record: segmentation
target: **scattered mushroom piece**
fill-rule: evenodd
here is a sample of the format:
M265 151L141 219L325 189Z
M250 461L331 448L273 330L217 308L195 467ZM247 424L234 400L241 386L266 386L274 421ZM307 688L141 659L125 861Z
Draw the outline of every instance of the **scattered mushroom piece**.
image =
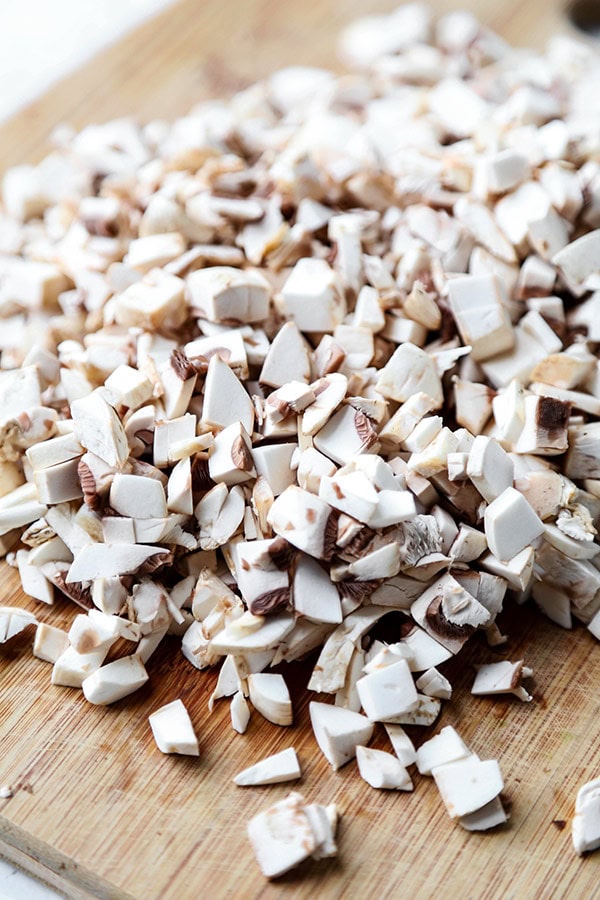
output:
M332 825L328 813L329 807L323 807L316 804L307 805L301 794L291 793L288 797L275 804L266 811L255 816L248 823L248 835L258 863L264 875L268 878L277 878L311 856L318 858L335 855L337 851L334 840L335 832L335 817ZM317 823L320 826L317 833L314 828Z
M255 786L272 784L296 780L301 777L301 771L296 752L293 748L289 748L267 757L238 773L233 780L237 786Z
M159 750L164 753L172 753L195 756L199 756L199 750L198 741L194 731L192 723L186 708L181 699L176 699L150 714L149 721L153 735Z
M592 851L600 847L600 778L584 784L578 791L575 806L575 813L572 823L572 839L575 852L579 855Z
M137 690L147 682L149 677L143 663L137 654L122 658L101 667L83 680L82 686L85 697L91 703L97 705L108 705L121 699Z
M470 814L480 809L499 795L503 789L504 785L497 760L482 761L474 755L465 758L434 767L431 772L438 788L450 817L455 818Z
M414 787L410 776L405 767L397 757L389 753L358 745L356 749L356 758L361 777L372 787L379 789L387 789L412 791Z
M529 702L534 698L521 686L521 678L531 676L531 670L524 666L522 660L514 663L505 660L500 662L482 665L478 667L476 677L470 692L476 695L511 693L523 701Z
M311 723L318 745L332 767L336 771L351 760L356 754L356 748L360 745L367 745L373 733L373 724L365 717L351 710L328 704L312 701L309 705Z
M255 709L269 721L282 726L291 725L293 720L292 706L289 692L282 675L267 673L257 673L248 675L248 687L250 700Z

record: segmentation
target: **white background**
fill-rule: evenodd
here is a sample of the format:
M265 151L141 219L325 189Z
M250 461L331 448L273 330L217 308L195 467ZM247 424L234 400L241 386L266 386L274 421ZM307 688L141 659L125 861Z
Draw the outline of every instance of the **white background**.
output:
M168 5L174 0L0 0L0 122L43 93L49 86L77 68L102 48L112 43L139 23ZM59 896L0 859L0 897L12 900L50 900ZM2 762L0 755L0 784L4 784L1 768Z

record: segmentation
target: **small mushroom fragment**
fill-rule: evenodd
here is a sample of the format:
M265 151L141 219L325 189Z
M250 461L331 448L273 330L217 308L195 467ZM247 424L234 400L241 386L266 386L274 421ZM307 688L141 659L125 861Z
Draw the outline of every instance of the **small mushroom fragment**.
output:
M257 711L269 721L282 726L292 725L293 719L292 705L289 692L282 675L267 673L257 673L248 675L248 688L250 701Z
M481 761L474 754L469 757L434 767L431 771L450 817L455 818L470 814L480 809L499 795L503 789L504 785L498 762L494 760Z
M575 806L575 814L572 821L572 839L575 852L579 855L592 851L600 847L600 779L595 779L583 785L578 791Z
M4 643L23 631L31 624L37 624L37 620L35 616L27 610L18 607L4 606L0 606L0 643Z
M496 797L481 808L469 814L459 817L459 824L468 831L482 831L491 829L505 823L509 818L504 808L500 797Z
M164 753L172 753L195 756L199 756L199 750L198 741L194 731L192 723L186 708L181 699L176 699L150 714L149 721L153 735L159 750Z
M521 678L532 676L532 670L524 666L522 659L515 663L505 660L500 662L482 665L478 667L476 677L470 692L476 695L511 693L523 701L529 702L534 698L521 686Z
M356 749L356 758L361 777L373 788L412 791L414 787L408 771L398 758L389 753L359 745Z
M296 780L301 777L301 770L296 752L293 748L289 748L267 757L238 773L233 780L237 786L259 786Z
M230 713L232 726L235 731L240 734L245 733L250 720L250 710L242 692L238 690L233 697L230 706Z
M435 736L421 745L416 752L416 762L419 772L424 775L431 775L435 767L471 757L471 752L452 726L446 726Z
M277 878L310 857L319 858L336 855L337 851L334 838L337 816L334 806L331 816L330 808L315 804L307 805L302 795L293 792L286 798L251 819L248 824L248 836L258 863L264 875L268 878Z
M401 726L394 724L386 723L385 728L395 753L402 765L406 767L416 762L416 751L413 742Z
M108 705L125 697L142 687L148 680L149 676L139 656L133 655L119 659L100 667L94 672L83 680L82 686L85 697L91 703L97 705Z
M496 558L505 561L511 559L528 546L538 541L544 530L543 524L523 495L513 488L509 486L486 508L484 520L486 538L490 549Z
M416 681L416 688L427 696L442 699L450 699L452 694L452 685L434 666L423 673Z
M408 664L403 658L393 664L374 671L358 680L356 686L362 705L368 718L372 721L382 721L393 720L415 709L417 705L417 693Z
M48 662L54 664L61 655L66 651L69 646L69 638L66 632L61 629L49 625L45 623L38 623L33 648L33 655L40 659Z
M345 708L328 704L312 701L309 705L311 723L318 745L335 772L352 759L356 754L356 747L360 745L367 745L372 735L374 726L366 717Z
M299 549L316 558L328 560L333 555L335 537L337 532L337 516L327 503L307 491L295 486L289 486L274 502L268 514L268 521L275 532Z

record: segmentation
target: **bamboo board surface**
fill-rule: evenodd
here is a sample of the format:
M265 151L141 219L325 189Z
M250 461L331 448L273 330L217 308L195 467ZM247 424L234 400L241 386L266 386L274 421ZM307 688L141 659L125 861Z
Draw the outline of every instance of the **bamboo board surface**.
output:
M477 640L443 669L454 685L455 695L434 728L410 732L418 741L447 724L457 724L467 743L484 758L499 757L512 816L509 825L488 834L469 834L449 820L432 781L416 775L414 794L374 791L359 779L354 763L334 774L317 749L309 726L304 689L310 667L299 667L289 679L295 702L295 725L280 729L255 714L244 737L231 731L228 702L220 701L210 716L206 705L217 676L196 671L181 656L173 639L164 643L149 663L150 684L134 696L109 708L90 707L78 691L50 686L50 667L31 656L32 628L0 649L0 784L12 784L15 796L0 802L0 853L48 880L71 897L220 898L397 897L428 898L440 892L449 898L586 898L599 894L600 855L579 860L571 849L570 824L577 787L600 774L599 709L600 649L583 627L565 633L525 607L503 614L512 639L498 654ZM51 129L63 120L78 125L131 113L143 119L180 115L201 97L225 93L291 61L333 65L334 37L341 24L368 8L357 0L278 0L185 0L106 51L0 129L0 167L42 155ZM313 801L340 804L339 858L308 864L270 885L262 878L246 840L245 823L253 815L294 788ZM483 0L464 4L516 44L539 44L562 23L557 0L508 0L501 4ZM534 703L470 697L474 664L499 658L522 659L535 670ZM147 721L148 713L177 697L185 701L200 739L200 759L169 757L157 752ZM245 790L232 785L232 776L244 766L287 746L296 746L304 773L300 783ZM65 601L49 608L24 598L15 572L2 565L2 604L25 605L50 624L67 624L74 611ZM385 736L379 732L372 746L387 749ZM388 0L369 7L384 10L396 5Z

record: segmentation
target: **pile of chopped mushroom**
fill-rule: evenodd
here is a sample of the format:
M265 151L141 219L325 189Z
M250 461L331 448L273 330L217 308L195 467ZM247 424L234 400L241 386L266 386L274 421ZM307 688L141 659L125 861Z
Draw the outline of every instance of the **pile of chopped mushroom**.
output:
M434 22L430 9L419 3L353 24L343 33L342 50L353 74L290 67L223 102L207 101L179 120L139 126L127 119L56 134L56 150L37 166L21 165L4 175L0 236L0 550L18 568L25 594L49 604L57 590L82 608L68 633L40 623L33 653L53 664L52 684L81 688L91 704L113 703L147 682L146 664L166 634L180 635L183 655L198 669L221 666L213 701L230 696L232 726L243 733L253 708L270 721L289 726L294 715L285 679L268 668L321 650L307 689L331 695L334 704L311 704L316 741L335 769L356 755L361 776L375 787L412 789L407 764L433 775L450 813L470 828L503 822L499 766L470 752L450 728L416 752L401 725L432 725L453 688L437 668L481 630L494 647L505 641L495 622L508 590L521 602L530 596L546 616L568 629L574 616L600 638L600 570L596 527L600 518L600 63L597 53L565 36L553 39L544 55L512 49L467 13L451 13ZM285 823L302 823L304 856L334 853L335 812L292 795L272 812ZM152 729L163 752L199 753L186 709L178 700L152 715ZM479 669L474 694L510 693L531 700L520 681L532 671L507 659ZM240 774L241 784L299 777L294 751L271 765ZM405 614L405 626L385 643L365 640L375 623L393 609ZM0 614L0 639L8 639L32 621L32 614L5 606ZM375 722L385 722L396 756L366 748ZM268 874L274 874L261 817L250 830ZM118 638L130 643L129 655L104 663Z

